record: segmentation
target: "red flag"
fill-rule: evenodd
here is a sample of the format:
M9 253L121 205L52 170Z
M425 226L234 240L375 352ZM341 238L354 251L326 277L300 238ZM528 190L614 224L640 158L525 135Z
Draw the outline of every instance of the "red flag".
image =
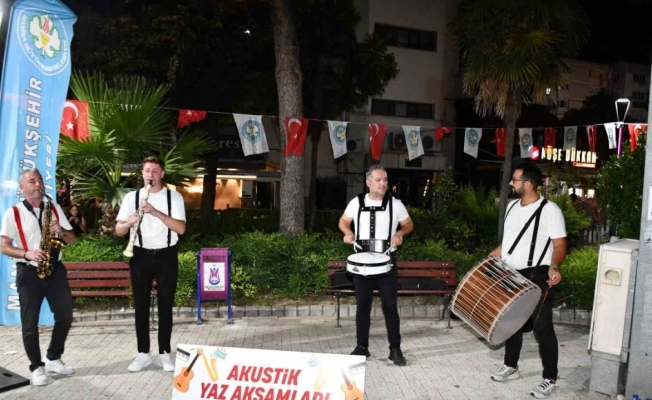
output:
M285 156L292 155L302 156L307 135L308 120L304 118L295 118L285 117L285 127L287 135L287 144L285 148Z
M549 148L553 148L555 147L556 135L556 128L552 127L546 127L544 130L544 147Z
M437 127L436 130L435 137L435 141L438 142L442 140L445 134L447 134L453 131L453 127Z
M60 133L77 140L81 140L89 137L89 122L88 103L83 101L67 100L64 105L63 113L60 128Z
M630 135L630 150L634 152L638 142L638 138L640 134L647 134L647 124L628 124L628 127Z
M371 159L379 161L381 158L382 150L386 134L387 126L386 124L369 124L370 147L371 153Z
M588 125L586 126L587 134L588 138L589 148L591 152L595 152L596 143L597 135L597 130L596 125Z
M202 111L185 109L180 109L179 112L178 122L177 127L182 128L187 126L191 123L200 121L206 118L206 111Z
M505 157L506 145L506 129L504 128L496 128L496 137L497 155L501 157Z

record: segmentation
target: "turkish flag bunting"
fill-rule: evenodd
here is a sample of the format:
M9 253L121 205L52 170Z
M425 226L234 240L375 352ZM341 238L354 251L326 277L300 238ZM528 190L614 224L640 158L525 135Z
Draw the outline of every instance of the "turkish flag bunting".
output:
M628 127L630 135L630 150L634 152L638 142L638 138L640 134L647 134L647 124L628 124Z
M544 147L549 147L553 148L555 147L556 137L556 128L552 127L546 127L544 130Z
M452 127L437 127L435 133L435 141L437 142L441 141L444 137L444 135L452 132L454 128Z
M597 137L597 130L596 125L588 125L586 126L588 141L590 152L595 152L596 143Z
M382 150L386 134L387 126L386 124L369 124L370 147L372 159L378 161L381 159Z
M197 122L202 120L206 118L206 111L202 111L185 109L180 109L179 112L178 122L177 127L182 128L190 125L190 123Z
M506 128L496 128L496 137L497 155L501 157L505 157L506 145Z
M62 118L60 126L60 133L80 141L90 136L89 129L89 123L88 102L72 100L67 100L64 105Z
M285 148L285 156L291 155L302 156L307 136L308 120L304 118L286 117L285 120L285 127L287 135L287 144Z

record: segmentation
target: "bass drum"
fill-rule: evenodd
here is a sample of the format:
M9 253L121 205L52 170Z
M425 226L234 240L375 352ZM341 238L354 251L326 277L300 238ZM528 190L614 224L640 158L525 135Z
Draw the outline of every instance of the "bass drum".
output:
M492 256L477 264L473 269L468 272L458 286L450 307L453 312L462 320L468 324L492 345L497 345L505 341L520 329L532 315L541 297L541 289L536 285L503 262L500 258Z

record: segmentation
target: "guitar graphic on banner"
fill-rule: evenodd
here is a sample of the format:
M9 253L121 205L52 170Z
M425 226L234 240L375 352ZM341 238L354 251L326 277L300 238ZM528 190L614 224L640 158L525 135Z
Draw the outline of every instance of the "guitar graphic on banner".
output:
M345 396L345 400L364 400L364 393L359 389L358 389L356 384L354 380L349 380L346 375L342 368L341 372L345 382L341 387L343 392Z
M184 393L188 391L190 382L194 376L194 372L192 372L192 369L199 356L203 354L203 349L197 349L197 353L192 361L188 367L183 367L181 372L174 378L173 383L173 387L180 392Z

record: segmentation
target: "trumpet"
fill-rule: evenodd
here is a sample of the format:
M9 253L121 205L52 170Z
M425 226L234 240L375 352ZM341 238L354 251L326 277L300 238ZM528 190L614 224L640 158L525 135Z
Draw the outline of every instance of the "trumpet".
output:
M139 216L138 219L134 225L133 229L131 233L129 242L126 248L123 252L123 255L130 258L133 257L133 251L135 240L139 228L140 222L143 220L144 212L141 208L138 212ZM152 182L153 181L149 180L145 189L145 194L143 200L144 203L148 200L152 186Z

